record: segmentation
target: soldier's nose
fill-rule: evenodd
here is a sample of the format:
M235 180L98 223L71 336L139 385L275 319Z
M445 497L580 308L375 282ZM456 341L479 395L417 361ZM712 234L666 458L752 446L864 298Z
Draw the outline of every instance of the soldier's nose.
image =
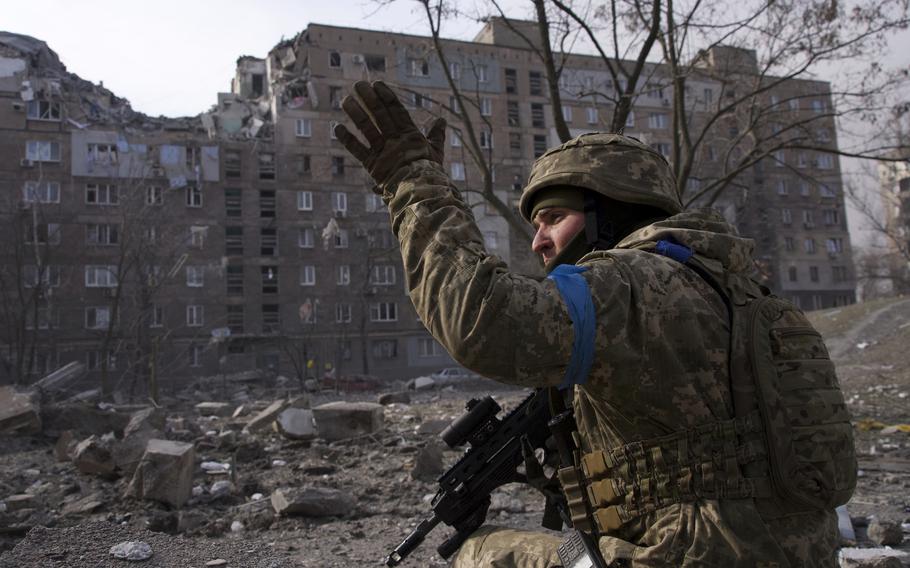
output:
M535 233L534 238L532 242L532 251L539 254L546 248L550 247L552 243L549 237L542 227Z

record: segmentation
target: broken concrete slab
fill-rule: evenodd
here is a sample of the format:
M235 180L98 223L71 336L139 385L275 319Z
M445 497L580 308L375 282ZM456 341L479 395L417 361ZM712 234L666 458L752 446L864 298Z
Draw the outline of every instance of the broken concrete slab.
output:
M422 422L416 429L417 434L424 435L431 435L435 436L440 434L451 424L452 420L442 419L432 419Z
M69 430L64 430L59 436L54 448L54 453L56 461L61 462L71 461L77 443L73 431Z
M38 403L34 394L30 393L19 392L11 386L2 386L0 390L0 432L5 433L31 434L40 432L42 425Z
M377 402L382 405L399 404L411 404L411 394L405 391L400 392L386 393L379 396Z
M32 508L35 504L35 499L34 495L26 494L19 494L17 495L13 495L4 499L4 502L8 511L15 511Z
M264 429L268 427L289 404L285 399L275 401L266 408L260 412L248 422L244 429L246 432L256 432Z
M910 554L902 551L886 547L884 548L841 548L838 554L839 564L841 568L899 568L903 566L903 561L910 559Z
M62 510L62 515L78 515L91 513L103 506L105 502L105 498L102 492L96 492L65 504Z
M152 439L164 439L163 429L165 425L165 415L163 410L155 407L148 407L133 412L129 422L124 429L123 439L112 443L112 450L116 467L128 476L132 475L145 452L148 441Z
M148 407L132 413L129 420L123 431L123 437L127 438L137 433L144 431L159 431L164 429L165 425L165 414L162 409L153 407Z
M355 502L350 493L331 488L317 487L295 489L276 489L271 496L271 504L276 513L280 515L297 515L313 517L342 516L349 513L353 510Z
M231 416L235 409L235 405L225 402L202 402L195 405L195 407L200 416L209 416L224 417Z
M115 465L110 447L102 439L95 435L93 435L76 445L73 454L73 462L78 470L83 473L108 477L114 475Z
M881 520L876 518L871 521L867 530L867 535L871 541L880 546L896 546L901 544L903 540L903 532L900 524Z
M444 448L442 443L429 443L418 451L415 457L414 467L411 471L411 477L417 480L429 482L435 481L444 471Z
M180 507L192 496L192 480L195 457L194 445L187 443L156 439L150 439L147 444L146 450L136 469L127 491L129 495L139 498L164 502L176 508Z
M116 441L112 444L112 451L115 467L127 476L131 476L140 462L146 450L147 444L151 439L163 439L164 435L160 430L150 429L143 429L134 433L122 440Z
M382 405L374 403L362 402L348 402L340 401L321 405L313 409L314 416L319 436L328 441L335 441L378 432L384 426L384 413Z
M101 398L102 390L99 388L83 391L63 400L61 404L73 404L83 402L90 402Z
M285 437L294 440L310 440L316 438L316 429L312 411L308 409L298 408L287 408L280 413L274 423L275 429Z
M33 388L38 391L46 393L63 389L70 384L83 375L85 371L85 365L77 361L73 361L50 373L40 380L33 384Z

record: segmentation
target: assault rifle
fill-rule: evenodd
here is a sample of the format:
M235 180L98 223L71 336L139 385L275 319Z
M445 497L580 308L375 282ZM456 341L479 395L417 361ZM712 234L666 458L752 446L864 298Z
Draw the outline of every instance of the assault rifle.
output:
M531 472L527 475L519 472L518 467L526 462L529 469L537 463L533 458L526 459L538 448L546 448L546 441L551 435L548 423L550 416L547 389L539 389L532 393L517 407L502 419L496 417L501 408L490 396L467 402L467 413L457 419L441 433L441 438L452 449L468 443L469 447L460 460L439 478L439 489L432 501L432 514L421 522L394 550L386 559L386 566L396 566L421 544L426 536L441 522L454 528L456 532L436 549L442 558L448 559L485 520L492 492L498 487L513 482L528 483ZM550 494L546 510L555 512ZM545 526L553 521L545 516Z

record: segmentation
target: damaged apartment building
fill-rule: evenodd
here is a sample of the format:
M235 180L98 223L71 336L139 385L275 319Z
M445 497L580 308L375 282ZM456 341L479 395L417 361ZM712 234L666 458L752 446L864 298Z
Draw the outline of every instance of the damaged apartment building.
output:
M0 178L5 235L1 287L5 326L0 332L0 373L16 378L44 372L73 360L84 361L91 372L109 374L113 384L131 387L153 374L164 379L268 368L288 377L320 376L330 367L339 375L368 374L389 380L415 377L451 364L451 359L425 331L407 296L399 255L385 209L367 176L332 135L334 123L345 119L340 103L354 81L383 79L396 87L419 120L452 109L451 94L429 37L311 24L293 39L277 44L265 58L240 56L229 92L219 93L213 109L191 118L151 118L131 109L127 101L66 71L44 41L0 32ZM537 58L494 18L472 42L445 40L452 77L477 100L472 111L486 126L479 135L492 167L494 189L500 200L513 205L536 157L558 141L549 112L545 75ZM809 310L854 302L854 281L837 158L833 158L824 186L805 186L781 169L763 198L780 243L758 242L759 256L771 268L770 285ZM447 115L453 130L448 134L445 166L472 206L489 250L524 272L540 272L527 244L496 211L471 190L481 179L457 132L458 121ZM565 115L573 134L605 128L610 108L580 94L572 82L593 87L608 80L596 57L572 55L564 71ZM668 145L666 100L656 89L638 98L626 132L646 139L663 152ZM825 105L824 83L797 86L815 91ZM824 216L823 230L799 221ZM755 220L738 219L747 232Z

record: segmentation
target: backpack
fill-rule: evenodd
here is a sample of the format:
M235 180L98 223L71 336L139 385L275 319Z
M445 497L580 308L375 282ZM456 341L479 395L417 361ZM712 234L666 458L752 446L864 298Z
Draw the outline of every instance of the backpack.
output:
M831 360L821 336L798 307L749 278L716 269L712 270L687 248L668 241L659 241L655 252L674 258L692 269L717 291L727 306L731 328L730 369L732 399L736 417L741 418L758 411L768 459L743 465L743 477L755 479L768 478L772 491L755 498L760 514L767 519L817 510L829 510L848 502L856 486L857 466L851 419Z

